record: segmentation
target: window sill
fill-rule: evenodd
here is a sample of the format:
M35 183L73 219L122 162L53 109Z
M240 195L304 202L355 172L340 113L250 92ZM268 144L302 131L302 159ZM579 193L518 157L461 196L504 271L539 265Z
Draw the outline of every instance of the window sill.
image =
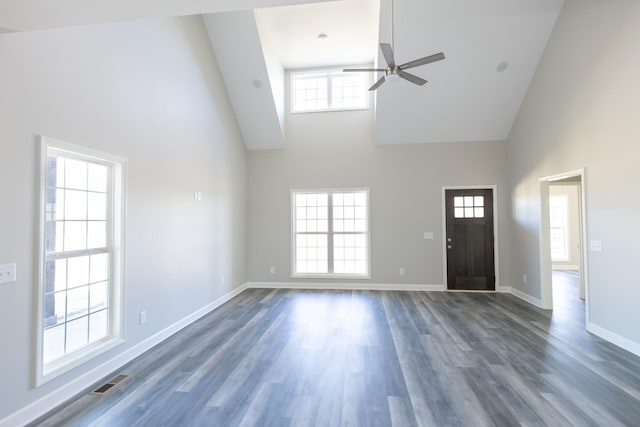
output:
M38 387L72 370L102 354L103 354L124 342L123 338L113 338L103 341L97 342L93 345L86 347L59 359L51 362L44 366L37 376L35 385Z
M331 274L318 274L312 273L314 274L292 274L291 277L293 279L347 279L366 280L371 279L370 274L335 274L337 273Z

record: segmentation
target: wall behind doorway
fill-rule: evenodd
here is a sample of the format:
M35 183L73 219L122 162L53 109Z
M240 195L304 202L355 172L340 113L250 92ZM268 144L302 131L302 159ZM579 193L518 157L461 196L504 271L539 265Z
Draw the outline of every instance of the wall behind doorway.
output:
M567 196L568 223L568 236L567 241L569 257L567 261L563 261L553 260L553 270L580 270L580 186L576 183L558 183L552 182L549 187L549 196Z

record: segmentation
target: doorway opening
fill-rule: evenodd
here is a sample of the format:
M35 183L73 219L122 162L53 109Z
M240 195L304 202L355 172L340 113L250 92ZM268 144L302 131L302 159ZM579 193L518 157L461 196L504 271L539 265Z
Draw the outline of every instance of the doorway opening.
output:
M541 193L540 261L541 267L542 300L544 308L554 310L554 317L558 320L563 320L581 323L584 327L589 321L586 254L585 247L586 238L585 225L586 212L585 195L584 170L582 169L540 179Z

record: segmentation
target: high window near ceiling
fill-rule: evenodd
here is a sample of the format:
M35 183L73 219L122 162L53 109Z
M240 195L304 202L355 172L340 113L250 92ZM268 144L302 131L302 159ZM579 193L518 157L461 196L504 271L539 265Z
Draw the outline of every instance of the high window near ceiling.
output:
M291 111L295 113L364 109L368 109L370 96L368 89L370 78L369 73L351 73L347 74L340 71L333 71L329 72L295 72L291 74Z
M292 216L292 277L345 277L368 278L370 274L369 239L369 193L367 189L340 189L336 190L294 190L291 194Z
M37 382L41 383L66 371L118 343L121 338L122 252L124 159L50 139L42 138L42 212L40 251L41 256L38 310L38 329Z

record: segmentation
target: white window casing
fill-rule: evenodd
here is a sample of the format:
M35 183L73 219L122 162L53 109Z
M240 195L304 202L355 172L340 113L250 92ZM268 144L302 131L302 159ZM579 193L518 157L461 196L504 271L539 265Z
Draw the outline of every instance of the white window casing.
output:
M37 324L36 387L72 369L123 342L124 231L126 159L45 137L41 137L40 192L39 274L37 284Z

